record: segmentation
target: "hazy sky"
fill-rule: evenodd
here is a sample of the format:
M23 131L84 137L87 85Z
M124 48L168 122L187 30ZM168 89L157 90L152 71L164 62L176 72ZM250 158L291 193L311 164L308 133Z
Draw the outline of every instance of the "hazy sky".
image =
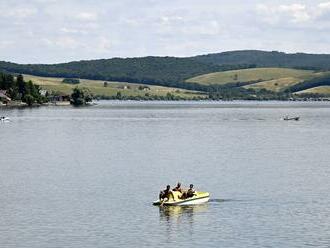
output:
M297 52L330 53L330 1L308 0L303 1L277 0L161 0L0 0L0 60L12 61L22 63L45 63L64 62L74 60L119 57L129 57L153 55L185 56L234 50L248 49L277 50L288 52Z

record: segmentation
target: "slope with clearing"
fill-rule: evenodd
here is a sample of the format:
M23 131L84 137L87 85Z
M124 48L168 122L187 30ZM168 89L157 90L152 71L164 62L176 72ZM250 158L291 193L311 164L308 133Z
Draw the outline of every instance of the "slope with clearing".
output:
M282 78L266 81L264 81L248 85L244 86L243 87L247 89L251 88L256 90L265 89L270 91L279 92L284 90L294 85L303 81L304 80L300 78L290 77L284 77L286 78Z
M255 68L251 69L247 69L228 71L212 73L202 75L188 79L186 82L192 82L207 85L217 84L218 85L223 85L231 83L252 83L265 81L269 81L282 78L295 78L299 79L307 76L313 74L313 70L303 70L283 68Z
M315 87L301 91L294 93L297 94L317 94L330 96L330 86L317 86L319 87Z

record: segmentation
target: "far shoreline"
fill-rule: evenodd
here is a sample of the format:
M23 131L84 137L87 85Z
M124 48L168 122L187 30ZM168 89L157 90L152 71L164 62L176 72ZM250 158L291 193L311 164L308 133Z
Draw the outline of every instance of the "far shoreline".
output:
M73 106L68 102L65 104L53 104L55 103L38 104L31 106L25 105L27 104L13 106L0 104L0 110L29 109L44 107L50 107L52 108L57 107L64 108L77 109L99 107L112 107L116 108L135 107L154 107L161 106L176 107L174 106L183 107L199 107L204 108L212 107L245 108L314 108L330 108L330 101L325 100L323 101L312 100L304 101L276 100L266 100L262 101L258 100L129 100L125 100L95 100L87 105L79 106Z

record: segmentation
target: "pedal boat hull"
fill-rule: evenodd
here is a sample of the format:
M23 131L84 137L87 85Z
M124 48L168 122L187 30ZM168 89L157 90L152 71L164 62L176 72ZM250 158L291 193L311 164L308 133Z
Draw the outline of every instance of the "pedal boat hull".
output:
M175 192L174 190L173 195L174 193L174 199L171 199L173 198L163 201L165 202L161 201L157 200L158 201L153 202L153 205L160 206L158 205L169 206L180 206L197 205L206 203L209 201L210 195L208 192L196 192L196 195L193 195L195 196L184 199L180 199L181 193L179 192Z

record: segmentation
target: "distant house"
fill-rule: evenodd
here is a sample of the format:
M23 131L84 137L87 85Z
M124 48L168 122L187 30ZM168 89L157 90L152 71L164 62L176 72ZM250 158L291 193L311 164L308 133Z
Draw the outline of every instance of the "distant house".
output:
M4 90L0 90L0 101L4 102L5 103L12 101L11 100L11 98L10 98L6 95L6 91Z
M42 89L40 90L39 91L40 95L45 96L47 95L47 90Z

